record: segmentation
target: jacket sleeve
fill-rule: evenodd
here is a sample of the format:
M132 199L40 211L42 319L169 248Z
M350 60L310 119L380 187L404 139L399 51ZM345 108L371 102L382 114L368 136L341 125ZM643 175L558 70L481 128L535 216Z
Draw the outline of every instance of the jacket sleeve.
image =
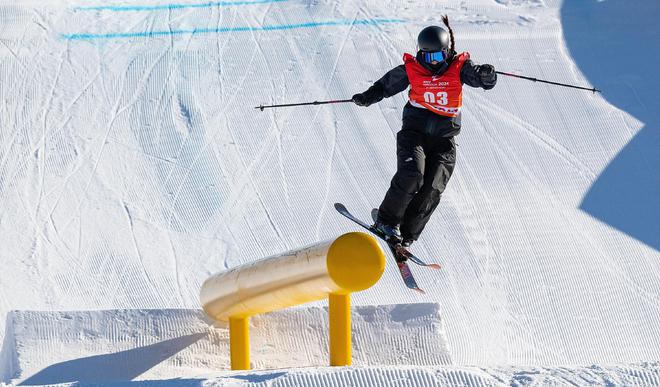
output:
M462 82L472 87L482 88L486 90L492 89L495 85L497 81L497 74L496 74L493 66L488 64L480 65L475 65L469 58L463 65L460 76Z
M369 89L362 93L365 97L369 105L380 101L384 98L390 97L404 90L409 86L409 82L407 74L405 70L405 65L400 65L389 71L381 78L372 85Z

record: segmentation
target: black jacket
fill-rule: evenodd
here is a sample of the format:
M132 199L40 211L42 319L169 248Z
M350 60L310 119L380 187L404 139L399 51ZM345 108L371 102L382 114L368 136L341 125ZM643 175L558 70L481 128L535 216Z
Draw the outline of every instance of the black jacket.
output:
M410 129L436 136L445 137L452 137L459 134L461 126L461 113L456 117L447 117L436 114L426 109L414 107L408 101L403 110L403 130ZM369 105L380 101L384 98L390 97L407 89L409 85L409 81L404 65L402 64L389 71L366 91L363 93L365 105ZM483 88L487 90L494 88L496 81L496 74L492 65L475 65L469 58L464 64L460 73L461 82L470 86Z

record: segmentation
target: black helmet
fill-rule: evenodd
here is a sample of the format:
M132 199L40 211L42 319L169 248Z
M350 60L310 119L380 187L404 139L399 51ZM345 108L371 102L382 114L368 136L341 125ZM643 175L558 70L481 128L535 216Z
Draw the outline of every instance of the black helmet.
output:
M451 58L450 46L451 36L445 29L437 26L430 26L423 29L418 36L418 46L419 50L417 54L417 61L424 67L436 75L440 74L447 70L449 66L448 62Z
M419 50L426 52L448 51L450 43L450 35L444 28L437 26L428 26L421 31L418 36L418 46Z

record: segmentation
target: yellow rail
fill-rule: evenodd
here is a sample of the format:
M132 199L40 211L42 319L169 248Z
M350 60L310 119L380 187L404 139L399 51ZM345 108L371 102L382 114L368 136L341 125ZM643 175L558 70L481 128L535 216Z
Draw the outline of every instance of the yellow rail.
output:
M350 293L367 289L379 280L384 270L385 260L383 251L373 236L363 233L355 232L345 234L334 240L319 243L280 255L270 257L216 274L205 281L201 288L200 297L204 311L215 320L229 322L230 334L231 368L236 371L250 369L249 350L249 316L264 313L329 297L330 343L330 364L340 366L351 365Z

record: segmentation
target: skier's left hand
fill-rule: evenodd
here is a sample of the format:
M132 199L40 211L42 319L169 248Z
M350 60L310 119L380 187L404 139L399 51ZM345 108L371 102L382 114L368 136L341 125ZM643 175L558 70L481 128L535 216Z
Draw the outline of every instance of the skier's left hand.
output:
M485 90L491 89L494 87L497 81L497 74L493 66L489 64L485 64L480 66L478 73L481 79L483 85Z

